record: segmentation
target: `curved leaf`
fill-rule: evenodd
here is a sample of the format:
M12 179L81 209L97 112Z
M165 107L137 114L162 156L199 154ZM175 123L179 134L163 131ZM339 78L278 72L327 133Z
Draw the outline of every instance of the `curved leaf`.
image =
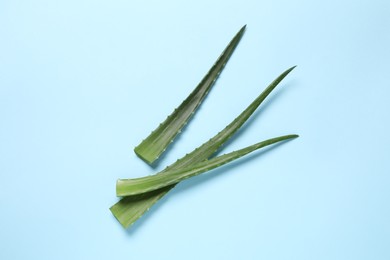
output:
M148 163L151 164L156 161L188 121L207 94L228 61L243 35L246 27L244 25L231 41L222 53L216 62L198 85L193 91L169 117L162 123L144 140L134 149L135 153L141 158Z
M191 166L182 168L164 171L163 173L134 179L119 179L116 186L117 196L127 196L138 195L158 190L177 183L188 178L193 177L221 166L235 160L256 150L279 142L298 137L298 135L288 135L266 140L247 147L236 151L213 158L209 160L206 160Z

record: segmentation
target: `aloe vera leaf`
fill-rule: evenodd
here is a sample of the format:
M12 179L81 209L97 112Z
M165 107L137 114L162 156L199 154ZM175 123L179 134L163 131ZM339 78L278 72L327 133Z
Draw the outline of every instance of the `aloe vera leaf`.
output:
M133 224L146 212L160 199L170 191L175 185L169 186L162 189L140 195L134 196L128 196L123 198L111 207L110 210L114 216L123 227L127 228Z
M250 153L256 150L279 142L298 137L298 135L286 135L263 141L239 150L206 160L191 166L174 170L168 170L163 173L139 178L129 179L118 179L116 187L117 196L126 196L139 195L161 189L172 185L189 178L211 170L226 164Z
M221 131L216 135L206 142L182 158L178 160L174 163L172 165L168 166L166 170L180 168L188 166L202 161L207 159L211 156L229 139L233 136L254 112L260 105L265 99L276 87L296 66L293 66L285 71L276 78L255 100L237 117L227 126Z
M140 195L123 197L122 199L109 208L114 216L123 227L123 228L127 228L132 225L146 212L159 200L171 190L176 185L172 185L159 190L153 192Z
M173 169L177 169L197 163L207 159L213 155L218 149L222 145L239 129L264 100L272 91L295 67L295 66L288 69L279 76L234 120L224 129L215 136L205 143L197 148L193 151L166 168L166 170ZM124 228L126 228L130 226L171 189L176 185L173 185L156 192L149 194L149 197L143 196L141 201L137 201L137 195L123 198L111 207L110 209L113 215L114 215Z
M246 26L243 26L230 42L212 67L193 91L170 116L167 117L165 121L158 126L155 130L134 149L135 153L142 159L148 163L151 164L156 161L185 125L204 99L228 61L238 44L244 33Z

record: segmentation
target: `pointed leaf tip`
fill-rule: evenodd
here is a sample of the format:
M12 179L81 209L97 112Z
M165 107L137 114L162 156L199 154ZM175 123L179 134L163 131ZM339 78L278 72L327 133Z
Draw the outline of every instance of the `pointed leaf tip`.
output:
M293 66L286 70L287 73L291 72L293 70L298 66L296 65Z

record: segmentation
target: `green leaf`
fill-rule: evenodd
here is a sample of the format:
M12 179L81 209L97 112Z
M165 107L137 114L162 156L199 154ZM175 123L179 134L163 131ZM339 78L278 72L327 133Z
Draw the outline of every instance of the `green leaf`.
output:
M117 196L126 196L139 195L161 189L170 186L188 178L193 177L221 166L259 149L279 142L298 137L298 135L287 135L266 140L247 147L230 153L219 156L209 160L206 160L191 166L172 170L168 170L160 174L132 179L119 179L116 186Z
M171 190L175 185L173 185L153 192L140 195L132 196L128 196L123 198L111 207L110 210L114 216L123 227L127 228L133 224L146 212L159 200Z
M110 210L115 217L121 225L125 228L127 228L133 224L146 212L160 199L170 191L174 186L169 186L167 187L156 191L135 196L128 196L123 198L110 208Z
M245 110L224 129L208 141L193 151L166 168L163 172L170 169L178 169L190 166L190 165L201 162L209 158L239 129L271 92L295 67L295 66L284 72L269 85ZM171 185L161 190L146 194L126 197L121 200L109 209L125 229L131 225L170 190L176 185Z
M222 53L216 62L198 85L193 91L169 117L162 123L145 139L134 149L135 153L142 159L148 163L151 164L156 161L159 157L166 149L194 113L205 97L228 61L243 35L246 27L244 25L231 41Z
M276 87L296 66L293 66L285 71L274 80L253 102L236 118L227 126L223 130L206 142L182 158L178 160L173 164L167 167L167 169L174 168L176 169L192 165L193 164L207 159L215 153L226 141L232 137L234 133L240 129L240 128L254 112L265 99Z

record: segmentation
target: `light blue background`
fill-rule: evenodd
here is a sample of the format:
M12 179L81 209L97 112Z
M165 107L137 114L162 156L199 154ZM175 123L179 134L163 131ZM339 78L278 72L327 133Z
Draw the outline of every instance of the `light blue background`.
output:
M281 0L265 1L94 1L90 0L32 1L0 0L0 259L344 259L390 259L390 147L390 83L390 2L386 0L336 1ZM301 137L263 153L257 152L238 162L181 184L129 230L122 229L108 209L115 201L115 179L153 174L202 143L221 129L245 108L279 73L293 65L298 66L223 151L228 152L267 138L297 132ZM136 157L132 149L178 105L197 84L235 33L245 24L249 24L244 37L222 75L194 118L157 167L153 170Z

